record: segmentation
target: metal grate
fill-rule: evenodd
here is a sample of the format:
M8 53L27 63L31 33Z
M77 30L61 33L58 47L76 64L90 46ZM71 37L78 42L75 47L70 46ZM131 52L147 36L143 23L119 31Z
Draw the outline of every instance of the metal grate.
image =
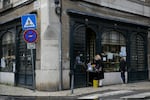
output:
M147 70L145 62L146 61L145 56L145 45L144 40L142 36L138 34L133 34L135 35L131 38L130 53L130 66L128 68L129 77L129 81L133 81L144 80L147 78Z
M21 38L23 38L23 34L20 34L18 42L18 56L17 71L17 85L21 85L29 87L32 87L33 85L33 80L34 82L33 77L33 73L34 71L32 70L31 55L30 50L27 49L27 43L25 43L25 41ZM35 56L35 50L34 52L34 58ZM35 61L34 62L35 64Z

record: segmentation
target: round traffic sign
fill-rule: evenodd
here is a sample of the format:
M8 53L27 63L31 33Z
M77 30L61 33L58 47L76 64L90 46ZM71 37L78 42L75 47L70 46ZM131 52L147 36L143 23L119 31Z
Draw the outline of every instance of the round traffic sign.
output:
M36 42L37 38L37 32L34 30L31 29L29 30L24 31L24 39L27 43L31 43Z

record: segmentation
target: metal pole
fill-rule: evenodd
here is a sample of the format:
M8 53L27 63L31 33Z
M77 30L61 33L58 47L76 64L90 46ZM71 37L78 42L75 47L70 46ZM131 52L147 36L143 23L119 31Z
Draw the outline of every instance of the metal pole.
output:
M34 60L33 53L33 49L29 49L31 50L31 55L32 67L33 80L33 88L35 91L35 77L34 64Z
M71 71L71 94L75 93L74 92L74 77L76 66L76 64L74 64L74 66L72 70Z
M75 93L74 92L74 71L72 71L71 74L71 94Z
M62 90L62 38L61 40L62 36L62 26L61 13L62 1L60 0L60 5L59 3L60 8L60 12L59 16L60 26L59 39L58 37L59 41L58 39L59 45L59 90Z

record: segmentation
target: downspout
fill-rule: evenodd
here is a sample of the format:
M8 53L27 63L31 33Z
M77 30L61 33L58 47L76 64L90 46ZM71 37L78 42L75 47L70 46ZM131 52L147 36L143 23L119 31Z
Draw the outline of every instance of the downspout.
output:
M62 23L61 16L62 12L61 14L62 10L61 12L62 8L62 0L54 0L55 4L55 13L58 15L60 24L60 30L58 38L59 36L58 40L59 46L59 91L63 90L62 89L62 80L63 82L62 77Z
M60 24L60 28L59 41L59 51L60 49L59 54L59 70L60 71L59 74L60 72L59 76L60 74L59 79L60 77L59 82L59 90L62 90L62 80L63 82L62 77L62 24L61 15L62 5L62 1L60 0L60 10L59 8L60 12L59 17Z

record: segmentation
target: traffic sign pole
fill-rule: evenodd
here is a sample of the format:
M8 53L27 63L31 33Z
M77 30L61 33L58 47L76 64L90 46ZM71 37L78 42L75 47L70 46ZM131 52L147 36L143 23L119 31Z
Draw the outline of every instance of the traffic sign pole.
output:
M37 27L36 18L36 14L26 14L28 15L24 15L21 17L22 29L25 30L24 33L24 39L27 44L27 48L30 49L31 53L31 61L32 65L33 79L33 88L35 91L35 70L34 66L35 68L34 62L33 49L35 49L35 43L37 39L38 34L37 33L35 30Z
M34 63L33 50L34 48L35 50L35 43L37 39L37 32L35 30L29 29L31 30L26 30L24 33L24 39L27 43L27 48L30 49L31 53L31 60L32 66L32 70L33 74L32 72L33 76L33 88L35 91L35 70L34 65L35 67Z
M24 31L24 40L28 43L32 43L36 42L38 35L38 34L35 30L31 29Z
M33 67L35 67L34 63L33 50L34 48L35 50L35 43L37 39L38 34L37 33L35 30L29 29L31 30L26 30L24 33L24 39L27 43L27 48L30 49L31 53L31 58L32 68L32 72L33 76L32 74L33 78L33 88L35 91L35 68Z
M31 58L32 64L32 68L33 80L33 88L35 91L35 72L34 63L33 50L34 49L30 49L31 53Z

